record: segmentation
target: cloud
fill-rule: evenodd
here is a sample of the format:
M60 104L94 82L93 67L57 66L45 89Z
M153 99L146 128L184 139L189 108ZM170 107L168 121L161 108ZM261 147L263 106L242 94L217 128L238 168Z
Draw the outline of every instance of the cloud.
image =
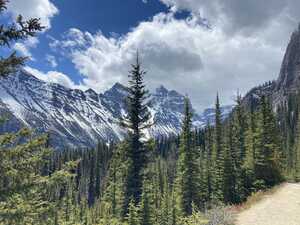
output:
M51 27L51 19L59 12L55 5L49 0L10 0L8 4L8 9L12 14L15 17L19 15L20 13L25 19L34 18L40 18L41 20L42 25L46 27L46 29L52 28Z
M220 92L224 104L232 104L232 98L237 90L244 93L254 86L266 81L275 79L278 73L285 47L289 34L286 34L280 44L267 40L266 36L272 37L277 26L267 28L262 36L252 36L237 34L228 36L220 26L210 30L198 23L198 19L193 16L184 20L175 19L173 13L160 13L151 20L146 22L142 22L130 32L118 38L107 37L100 32L93 34L73 28L63 36L61 40L53 40L51 47L71 60L77 69L83 76L83 85L101 91L108 89L116 82L126 82L130 64L134 61L136 50L139 49L144 66L148 72L146 76L147 85L151 90L162 84L168 88L177 90L182 93L190 96L194 105L199 111L213 104L216 93Z
M35 60L32 55L30 51L31 48L35 48L39 42L39 40L35 37L31 37L26 40L27 41L21 42L19 42L15 43L13 48L23 56L28 57L32 60L34 61Z
M46 56L46 60L51 67L56 68L58 66L55 56L47 54Z
M24 69L31 74L35 76L39 79L47 82L60 84L68 88L75 89L84 89L84 87L77 85L66 75L60 72L56 71L50 71L46 73L43 72L34 68L27 66Z
M209 20L213 25L223 29L226 33L231 35L236 32L246 35L255 35L259 32L263 32L265 28L267 28L275 23L279 23L285 26L289 29L292 29L296 26L300 19L300 15L297 9L300 8L300 0L270 0L266 1L256 0L208 0L159 0L162 2L171 7L173 11L183 10L189 10L196 16L200 16Z
M51 20L57 13L58 15L58 10L53 3L49 0L10 0L8 3L8 10L12 15L14 20L18 15L22 15L26 19L35 18L39 18L41 22L42 26L45 26L44 32L45 31L51 28ZM39 42L36 37L32 37L24 41L15 43L14 48L17 51L23 56L29 57L33 61L35 60L30 51L31 48L36 48Z

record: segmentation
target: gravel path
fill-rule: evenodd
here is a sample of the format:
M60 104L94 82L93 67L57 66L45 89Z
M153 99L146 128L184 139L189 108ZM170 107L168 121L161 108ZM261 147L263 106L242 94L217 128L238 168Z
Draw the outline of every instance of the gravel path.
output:
M236 225L300 225L300 184L291 184L289 183L284 185L277 191L271 196L267 196L255 205L249 209L242 212L237 216L237 220Z

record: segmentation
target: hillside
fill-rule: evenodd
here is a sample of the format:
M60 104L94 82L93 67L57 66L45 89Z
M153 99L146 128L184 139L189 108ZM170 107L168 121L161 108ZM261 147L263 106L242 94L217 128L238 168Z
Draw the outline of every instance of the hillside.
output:
M50 133L51 141L52 146L61 148L77 146L84 147L92 147L96 145L99 140L109 141L123 139L125 132L119 127L119 120L126 112L124 100L127 95L127 89L122 85L117 83L111 88L102 94L97 93L91 89L85 91L69 89L59 84L45 82L40 80L22 69L16 74L2 80L0 87L0 111L1 115L9 115L10 120L1 127L1 133L19 130L23 125L33 129L38 133L42 133L46 132ZM178 134L181 129L181 121L183 117L184 96L173 90L167 90L165 87L161 86L152 94L150 99L151 103L150 110L152 118L155 122L154 126L147 130L146 136L150 137L167 136ZM203 127L208 121L213 122L214 118L214 109L207 109L202 114L194 113L193 125L196 127ZM231 112L232 106L227 106L222 108L224 118Z

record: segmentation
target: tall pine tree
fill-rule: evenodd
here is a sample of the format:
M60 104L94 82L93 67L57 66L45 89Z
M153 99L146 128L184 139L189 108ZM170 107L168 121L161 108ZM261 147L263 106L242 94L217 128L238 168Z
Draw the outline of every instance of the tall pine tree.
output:
M129 169L127 177L125 190L124 211L124 216L127 215L129 202L132 200L136 205L140 202L142 191L143 174L142 174L146 164L146 149L144 144L141 139L143 135L142 134L143 129L147 128L151 125L149 121L150 119L150 113L148 110L148 104L145 102L149 96L148 92L145 88L144 81L144 76L146 73L141 67L138 53L137 52L136 63L132 65L132 69L129 76L130 77L128 90L129 92L126 102L128 113L126 117L122 119L121 123L128 131L128 135L127 139L129 143L129 146L127 152L127 156L129 159Z
M215 118L215 123L214 142L213 157L214 161L213 186L213 200L215 201L219 201L223 202L224 198L224 165L224 159L225 155L224 148L222 126L222 117L219 98L218 94L216 99Z
M185 102L184 117L183 121L181 139L179 153L179 166L178 177L179 190L181 206L184 215L191 215L193 208L193 203L200 207L200 198L199 194L200 190L200 173L198 160L199 158L196 148L191 144L193 143L192 138L192 112L189 100L188 98L185 98Z

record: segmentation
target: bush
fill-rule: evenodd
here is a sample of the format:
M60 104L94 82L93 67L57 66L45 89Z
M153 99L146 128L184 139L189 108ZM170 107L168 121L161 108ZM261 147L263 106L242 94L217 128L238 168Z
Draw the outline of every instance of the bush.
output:
M228 207L222 206L215 206L213 207L205 213L207 214L205 214L209 222L208 221L207 225L230 225L234 224L234 216L232 212L230 211Z

